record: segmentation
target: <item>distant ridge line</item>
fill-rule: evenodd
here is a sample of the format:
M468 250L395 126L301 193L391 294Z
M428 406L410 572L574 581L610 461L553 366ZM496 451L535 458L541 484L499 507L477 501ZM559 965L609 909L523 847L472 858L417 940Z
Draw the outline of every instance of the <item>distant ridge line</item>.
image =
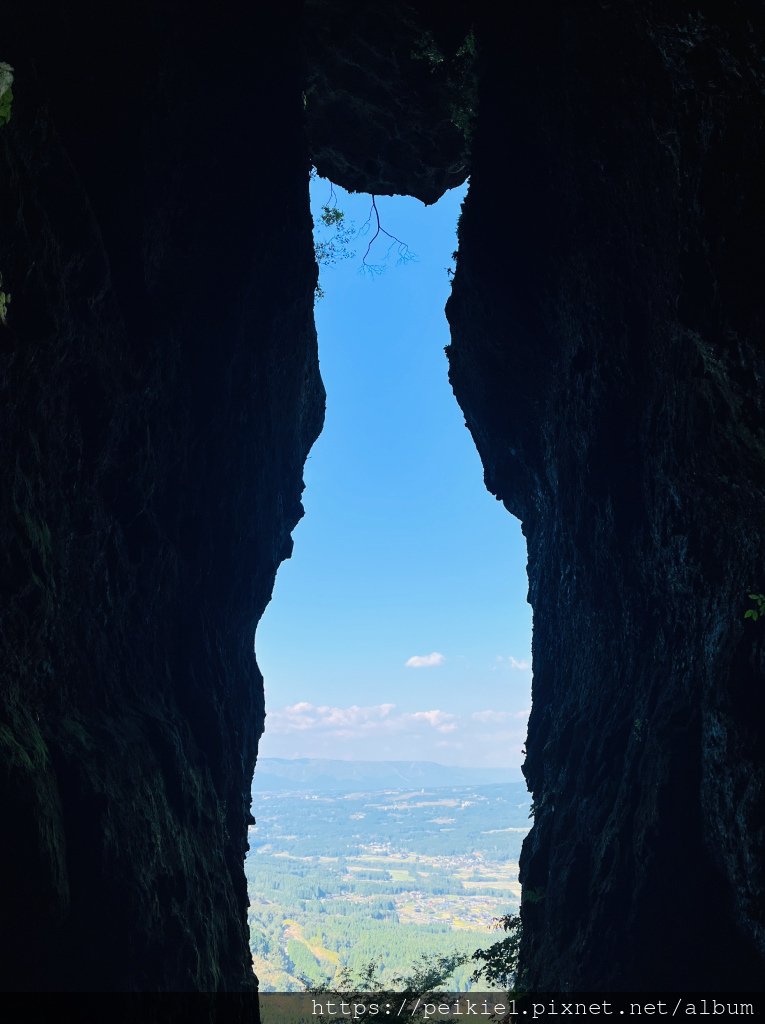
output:
M513 776L510 769L448 766L429 761L348 761L336 759L298 758L293 759L264 757L257 760L252 790L258 792L301 789L311 791L350 790L367 789L371 790L434 787L490 785L498 784L517 785L525 793L525 784Z

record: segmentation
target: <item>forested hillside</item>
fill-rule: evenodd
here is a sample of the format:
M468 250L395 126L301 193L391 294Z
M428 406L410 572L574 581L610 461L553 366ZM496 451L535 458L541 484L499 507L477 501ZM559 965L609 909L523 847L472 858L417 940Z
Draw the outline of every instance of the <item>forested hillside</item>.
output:
M250 898L249 926L253 962L263 991L295 990L332 980L343 966L360 973L372 960L381 966L384 983L407 971L423 953L429 958L460 952L469 955L493 937L492 920L517 909L519 901L518 864L521 843L529 827L530 800L522 783L335 792L254 792L253 811L258 823L249 830L250 850L245 864ZM453 987L466 989L472 968L467 964L455 972Z

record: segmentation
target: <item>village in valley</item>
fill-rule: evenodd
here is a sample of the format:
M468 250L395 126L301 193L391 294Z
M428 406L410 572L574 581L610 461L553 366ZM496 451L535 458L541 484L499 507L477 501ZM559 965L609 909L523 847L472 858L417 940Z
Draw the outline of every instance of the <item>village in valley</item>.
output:
M518 860L521 844L529 828L530 799L522 782L355 791L331 790L331 779L317 793L296 788L258 792L256 776L252 809L258 823L250 829L246 868L250 900L249 924L253 963L263 991L290 991L331 982L344 967L360 974L372 961L378 965L382 981L392 984L424 956L431 958L460 954L466 957L497 940L496 919L516 911L519 903ZM450 983L455 989L468 989L475 964L459 966Z

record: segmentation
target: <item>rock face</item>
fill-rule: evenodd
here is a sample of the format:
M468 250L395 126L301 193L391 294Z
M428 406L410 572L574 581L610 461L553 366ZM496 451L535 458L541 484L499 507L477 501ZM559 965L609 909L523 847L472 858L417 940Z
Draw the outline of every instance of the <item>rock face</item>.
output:
M3 816L0 984L7 989L251 991L244 871L250 783L263 717L262 685L251 642L301 510L302 467L324 412L311 305L316 275L311 243L304 103L319 169L347 188L414 194L429 202L465 175L465 104L455 107L454 62L475 14L481 98L451 303L451 380L485 465L487 485L524 524L534 619L534 693L525 770L537 811L522 857L524 970L531 989L719 990L756 985L764 965L763 914L765 628L744 618L749 594L765 591L765 373L763 305L763 13L755 4L730 2L723 22L707 3L665 5L545 2L512 6L510 31L486 8L431 3L341 6L313 4L301 37L299 3L280 4L276 15L232 2L188 19L168 4L21 6L3 16L2 59L16 68L12 122L0 129L1 288L13 296L0 336L2 488L1 781Z
M529 598L533 608L533 697L524 770L535 802L534 827L522 850L522 957L531 990L756 988L765 966L763 835L765 784L765 628L745 619L749 592L765 590L765 394L763 212L763 14L752 4L730 4L723 22L708 4L665 6L549 3L515 6L505 31L486 12L479 25L481 88L470 192L460 221L458 270L447 311L454 337L449 354L453 386L483 460L487 485L522 522L528 545Z
M466 179L469 167L468 139L473 100L473 63L470 6L462 0L443 0L439 3L408 3L396 0L383 4L370 0L350 4L345 0L307 0L304 31L307 73L305 102L312 157L319 173L349 190L388 195L407 193L429 204Z
M252 651L255 626L270 596L276 567L291 551L290 532L301 515L302 465L321 424L324 410L312 309L315 278L298 51L291 34L300 10L286 3L277 17L216 4L207 17L179 18L170 5L63 5L3 14L3 56L16 70L12 119L0 132L3 187L0 269L12 301L0 336L2 484L2 725L0 729L3 824L0 871L4 886L0 970L3 989L244 990L254 988L246 927L247 894L243 869L253 767L264 716L262 682Z

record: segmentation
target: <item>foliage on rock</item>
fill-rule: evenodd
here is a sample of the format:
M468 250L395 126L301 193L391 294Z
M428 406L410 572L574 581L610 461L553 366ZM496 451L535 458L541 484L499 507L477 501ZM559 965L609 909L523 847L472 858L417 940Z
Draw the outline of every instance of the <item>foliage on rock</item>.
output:
M497 928L501 928L507 933L506 937L486 948L477 950L471 959L482 964L473 972L472 981L477 982L483 979L491 986L499 985L505 987L510 991L516 990L519 976L519 955L521 939L521 918L516 915L507 915L494 921Z
M744 618L756 621L760 618L765 618L765 594L759 593L750 593L748 596L754 607L748 609L744 614Z
M7 62L0 62L0 126L7 124L11 117L13 95L12 90L12 84L14 79L13 68Z

